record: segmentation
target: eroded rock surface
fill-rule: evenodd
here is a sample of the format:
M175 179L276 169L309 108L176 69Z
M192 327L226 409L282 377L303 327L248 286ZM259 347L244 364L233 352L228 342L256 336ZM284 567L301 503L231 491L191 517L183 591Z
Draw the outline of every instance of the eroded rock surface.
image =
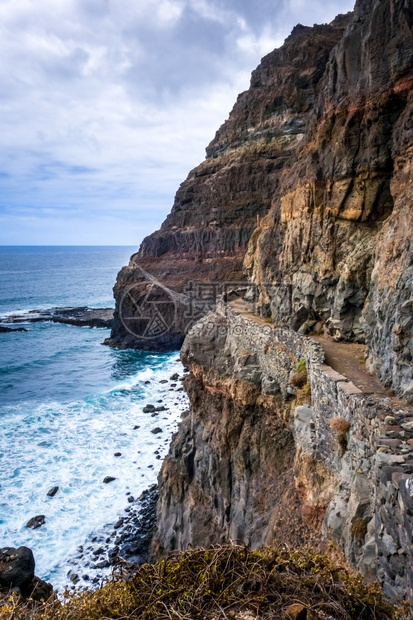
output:
M242 265L248 242L259 218L268 212L284 166L300 146L308 126L308 120L318 93L319 85L331 50L341 37L349 16L342 16L329 25L309 27L297 26L283 47L266 56L252 75L250 89L240 95L229 117L208 147L206 160L191 172L178 190L172 210L160 229L144 240L137 254L133 255L129 265L120 271L114 290L116 301L115 323L109 343L115 346L166 348L168 337L154 339L152 344L139 339L136 329L128 329L128 322L122 321L122 315L132 316L140 312L125 297L129 291L142 281L142 269L172 290L179 293L185 292L189 282L235 282L246 280ZM171 350L182 343L184 335L193 322L182 320L185 310L178 299L177 324L168 332Z
M311 124L296 158L284 167L270 213L253 234L245 260L250 276L261 288L261 309L277 322L306 332L319 320L336 340L349 340L368 343L370 366L377 370L383 382L408 400L412 399L413 324L411 303L413 251L410 240L412 229L411 162L411 106L413 54L412 9L402 0L356 2L355 14L338 45L332 51L322 81Z
M274 328L253 317L242 316L221 302L215 312L207 315L192 328L185 340L180 356L191 372L185 383L192 407L183 417L159 476L158 522L156 540L156 553L198 545L203 546L232 540L255 547L280 541L293 546L309 542L324 549L331 540L352 565L369 580L379 579L389 596L407 598L413 603L413 559L410 538L413 527L413 409L383 395L361 389L344 375L325 364L323 347L316 341L287 329ZM305 383L297 380L298 368L306 376Z

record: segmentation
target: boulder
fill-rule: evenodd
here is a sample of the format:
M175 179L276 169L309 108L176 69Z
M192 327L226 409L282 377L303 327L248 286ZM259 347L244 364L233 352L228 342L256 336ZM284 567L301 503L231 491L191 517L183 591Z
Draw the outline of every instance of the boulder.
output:
M37 515L29 520L25 526L32 529L36 529L45 524L46 520L45 515Z
M22 546L18 548L7 547L0 549L0 587L5 589L18 588L24 593L29 591L34 577L35 563L34 557L32 552L28 547Z

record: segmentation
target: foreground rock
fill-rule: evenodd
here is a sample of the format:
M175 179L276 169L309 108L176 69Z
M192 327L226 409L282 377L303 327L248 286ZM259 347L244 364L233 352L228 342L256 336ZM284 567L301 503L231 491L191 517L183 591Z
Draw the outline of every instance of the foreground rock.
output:
M18 548L7 547L0 549L0 589L6 592L12 590L26 598L30 597L36 600L45 600L51 596L53 592L52 586L36 577L34 573L35 569L35 561L32 551L28 548L23 546Z
M34 310L24 313L18 313L4 317L0 317L0 321L4 324L11 324L45 322L49 322L68 324L83 327L110 328L113 326L113 309L108 308L104 309L97 309L85 307L67 307L63 308L53 308L45 310ZM2 330L11 331L15 331L10 328L4 327L0 329L0 333Z

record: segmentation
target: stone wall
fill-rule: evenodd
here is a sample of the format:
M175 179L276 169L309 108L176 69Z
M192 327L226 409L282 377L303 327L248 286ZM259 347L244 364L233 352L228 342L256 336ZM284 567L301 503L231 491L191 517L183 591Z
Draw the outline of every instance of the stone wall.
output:
M187 387L192 409L183 420L160 475L160 501L158 507L158 544L161 549L185 548L189 544L203 545L235 538L253 546L270 543L286 533L279 526L281 514L287 512L305 539L311 540L311 528L340 547L351 563L369 579L379 579L388 595L407 597L412 602L413 457L413 411L388 398L362 392L353 383L324 363L324 351L318 342L288 330L275 328L261 319L238 314L227 304L219 303L215 312L210 313L195 325L186 338L181 355L191 372ZM305 362L312 392L293 387L291 380L301 359ZM287 494L288 483L297 494L298 500Z

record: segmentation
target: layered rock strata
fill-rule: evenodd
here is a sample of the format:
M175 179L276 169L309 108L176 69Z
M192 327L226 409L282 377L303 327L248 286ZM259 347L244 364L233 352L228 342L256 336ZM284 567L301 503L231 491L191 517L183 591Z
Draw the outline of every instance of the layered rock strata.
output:
M277 323L287 325L304 333L320 322L336 340L350 340L368 343L370 367L375 369L384 383L409 401L413 399L412 367L413 343L413 250L410 239L413 229L411 183L413 52L413 8L403 0L364 0L356 3L354 16L337 46L333 49L320 85L312 121L295 159L283 168L278 188L273 195L271 211L254 233L244 262L252 280L260 286L262 312L271 315Z
M304 336L237 314L229 305L219 304L216 312L208 314L189 332L181 352L182 360L192 372L185 382L192 408L185 414L159 476L160 496L158 507L157 552L184 549L189 545L205 545L232 540L256 547L279 540L291 545L312 541L314 545L332 539L352 564L369 579L379 579L388 595L406 597L413 602L413 579L411 545L413 493L413 411L382 395L363 391L341 374L324 363L324 352L320 344ZM306 368L307 383L296 388L297 368Z
M320 82L331 50L341 38L349 16L341 16L329 25L309 27L297 26L283 46L265 57L252 75L250 89L240 95L229 117L208 147L206 160L191 172L179 188L170 214L157 232L144 239L138 252L131 257L130 264L119 272L114 291L116 301L115 324L108 344L140 348L159 347L156 338L150 343L147 338L139 339L139 329L128 330L122 317L125 312L123 301L132 287L141 283L143 270L159 281L159 287L166 286L173 292L184 293L189 282L237 282L245 280L243 261L248 242L259 220L267 214L279 182L281 170L300 146L309 125L309 117L318 95ZM184 325L180 323L170 330L172 349L177 344L193 321ZM134 307L126 304L126 315L133 316ZM159 344L163 349L167 341L167 335Z
M354 13L339 17L331 24L309 28L298 25L282 47L265 57L253 73L249 90L240 95L231 113L207 149L207 160L192 171L179 189L171 212L159 231L145 239L128 266L122 269L114 289L117 302L114 327L108 344L141 348L177 347L193 321L176 322L162 340L144 338L144 344L122 319L122 301L133 286L141 281L142 269L174 293L183 294L192 282L243 281L245 273L258 290L260 311L278 324L303 332L322 329L336 340L368 343L368 366L376 371L385 385L410 402L413 398L413 277L411 161L412 156L413 8L404 0L358 0ZM177 316L187 315L188 298L183 298L178 305ZM133 316L140 313L134 306L125 308Z

